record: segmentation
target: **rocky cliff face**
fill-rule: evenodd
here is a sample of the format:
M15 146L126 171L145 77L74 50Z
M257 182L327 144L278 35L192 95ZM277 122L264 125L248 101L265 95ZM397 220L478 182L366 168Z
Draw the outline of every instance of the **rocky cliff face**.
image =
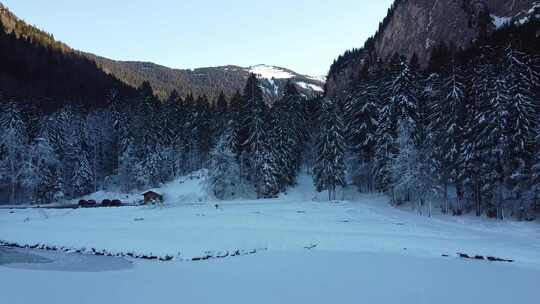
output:
M396 52L411 57L415 52L418 56L421 63L426 64L432 48L443 42L456 47L465 47L480 36L488 34L495 29L499 22L531 7L534 1L530 0L408 0L398 2L393 15L387 25L374 41L375 52L383 58L388 58Z
M410 58L413 54L417 54L421 65L425 66L429 60L432 49L443 42L458 48L466 47L483 35L488 35L499 26L520 12L529 10L536 1L532 0L396 0L387 17L376 34L368 45L368 52L376 55L386 60L394 54L399 53ZM348 58L349 63L342 64L340 68L329 75L327 86L328 95L334 97L339 95L343 85L358 71L362 61L362 56L366 56L367 52L358 53L358 58Z

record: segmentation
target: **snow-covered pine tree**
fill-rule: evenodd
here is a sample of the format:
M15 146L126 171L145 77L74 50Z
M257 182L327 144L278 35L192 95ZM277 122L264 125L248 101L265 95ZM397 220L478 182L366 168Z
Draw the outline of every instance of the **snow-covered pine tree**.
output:
M538 206L540 207L540 130L537 130L537 132L535 144L536 148L536 152L534 156L532 169L531 176L531 180L533 187L532 186L532 191L534 203L539 205Z
M293 184L301 164L305 141L305 117L302 102L303 100L293 83L287 82L283 98L275 102L272 108L271 137L271 143L267 148L272 150L276 164L274 169L277 170L277 179L281 190L285 187Z
M493 65L485 60L478 62L470 62L467 72L469 76L468 83L468 89L464 125L464 146L463 155L464 175L463 180L466 187L474 200L474 207L476 215L481 216L484 198L483 183L484 185L483 177L484 165L483 152L485 145L484 139L482 136L482 130L483 114L485 110L484 105L489 96L489 87L493 77ZM464 211L457 206L456 214L460 214Z
M17 195L29 173L29 156L27 143L28 139L25 124L23 120L22 115L17 105L13 102L9 102L0 108L0 182L6 182L9 190L8 201L12 204L17 203Z
M417 209L422 216L423 205L428 204L428 216L431 216L431 200L435 195L438 190L435 171L437 166L431 153L430 148L429 137L423 136L419 138L415 138L415 125L412 121L400 120L398 123L398 136L396 145L399 151L392 159L391 164L392 188L394 189L396 197L414 197L417 202Z
M84 121L83 129L84 141L85 141L89 159L94 175L94 191L96 191L102 186L105 178L114 174L114 165L116 153L114 150L116 138L114 125L115 123L113 114L108 110L97 110L87 114Z
M213 115L215 119L213 126L216 132L213 134L223 134L226 130L229 125L229 121L230 119L228 102L226 97L223 91L221 91L218 97L215 102L215 110L213 111Z
M507 93L507 83L502 76L497 76L491 80L488 89L488 98L483 102L482 110L477 118L479 130L479 138L482 154L483 166L482 173L483 185L482 190L486 193L486 197L490 199L490 207L496 207L499 218L504 218L505 182L507 175L506 167L509 161L511 146L510 136L508 132L511 118L509 110L510 97Z
M243 144L241 136L241 130L243 122L240 109L243 104L243 98L240 91L236 91L230 100L229 109L228 107L229 115L229 120L227 125L231 131L230 138L232 151L236 155L237 159L240 159L242 148Z
M258 197L264 197L264 181L262 180L264 167L265 151L268 146L266 143L269 138L268 125L268 112L267 107L263 99L263 96L259 81L256 76L252 74L249 78L245 89L243 98L247 103L247 108L242 119L244 127L247 133L247 137L244 143L243 153L248 164L242 164L242 167L247 169L249 179L254 186Z
M169 162L166 153L165 155L166 150L158 146L153 149L153 151L149 152L143 160L142 164L145 180L147 185L145 186L158 187L169 179L170 171Z
M92 192L93 188L94 176L86 151L82 150L76 155L76 161L73 173L71 180L72 188L72 196L80 196L88 194Z
M397 150L394 144L397 136L398 121L408 121L415 124L417 120L417 102L418 96L417 81L418 81L416 72L413 66L408 63L405 58L395 55L391 63L391 70L389 74L389 78L384 85L383 91L387 92L383 98L383 102L377 125L377 140L374 165L375 178L378 190L393 192L391 188L391 177L389 176L390 162ZM416 131L416 125L412 128Z
M505 73L504 78L505 82L505 86L508 91L506 95L510 98L506 110L509 116L506 133L509 133L509 139L506 161L506 185L519 199L527 191L530 186L530 166L533 156L534 140L537 123L538 105L533 101L534 94L533 90L537 77L534 76L534 70L528 65L531 61L525 53L516 50L509 46L505 50Z
M375 152L376 136L378 113L378 89L375 83L364 78L361 83L354 89L352 93L347 99L345 103L347 143L349 147L355 155L355 160L358 164L357 169L358 172L353 172L355 183L362 189L366 191L373 191L373 161Z
M233 198L241 192L243 184L237 159L232 151L232 144L230 135L231 131L226 130L218 141L216 145L213 149L210 155L210 159L208 169L208 175L205 187L210 194L221 200Z
M295 142L293 137L291 137L291 129L289 118L289 113L285 103L281 99L273 105L271 116L271 127L269 139L270 143L267 149L271 149L277 172L275 178L278 182L280 189L291 184L295 176L295 161L294 150ZM270 156L264 156L268 158Z
M183 145L182 150L183 165L181 171L185 173L191 172L197 169L197 160L198 150L197 139L196 137L198 132L197 127L196 120L198 116L196 111L195 102L194 98L192 94L188 94L185 99L183 104L184 114L185 118L183 119L182 130Z
M77 195L73 178L75 177L76 172L81 164L80 158L82 154L86 152L83 147L84 143L83 124L82 112L80 108L67 105L61 109L59 113L52 118L54 121L51 125L51 129L49 129L49 135L55 139L51 142L57 151L59 151L59 157L62 175L64 189L61 191L68 197L73 197ZM89 162L87 154L85 154L86 162ZM94 181L90 181L91 186Z
M166 148L167 159L171 161L169 176L172 178L178 176L182 173L182 150L184 142L183 133L183 126L185 114L183 106L183 101L174 89L162 108L162 123L157 125L162 127L160 145Z
M374 177L377 190L385 192L389 190L392 194L392 200L394 201L393 189L391 187L391 179L390 172L391 160L396 150L395 144L396 130L396 125L393 119L393 113L390 105L386 104L382 108L379 114L377 125L376 136L377 143L376 144L374 160Z
M329 99L324 98L319 118L319 128L317 138L318 155L313 170L314 183L318 191L328 190L329 200L336 200L336 189L339 185L343 187L346 185L345 176L345 167L344 158L345 150L344 127L335 102Z
M465 114L467 101L465 97L465 85L463 77L463 72L453 59L450 64L448 76L443 78L440 98L436 98L433 104L433 113L430 127L434 132L435 139L437 148L435 152L437 160L440 165L440 175L444 199L443 212L449 212L449 206L448 189L450 184L454 184L456 191L457 203L456 210L461 210L461 203L463 199L463 187L462 183L463 173L463 156L465 128Z
M271 146L271 142L267 143L265 148L262 152L262 157L260 167L260 172L261 176L259 178L260 185L260 189L258 195L259 198L273 198L277 196L281 189L279 178L281 176L279 170L280 170L278 161L276 159L275 147Z
M195 114L193 122L196 131L194 135L195 137L198 154L198 161L196 169L202 168L206 162L211 148L213 144L212 142L213 134L213 128L211 124L212 121L210 104L208 99L206 96L202 96L197 99L195 106Z
M50 144L48 138L39 138L36 139L30 148L31 162L31 174L27 180L27 182L31 184L33 201L36 203L50 203L62 197L62 179L60 169L60 163L56 155L54 150Z
M305 130L306 138L305 147L303 153L303 159L307 174L312 174L311 170L312 170L316 161L317 153L317 130L319 130L319 115L322 97L317 97L306 101L305 105L306 125Z
M139 189L146 185L147 183L144 176L144 171L142 166L142 162L136 157L135 149L128 145L124 150L122 154L119 159L118 176L118 183L120 186L121 190L126 192L135 189Z
M289 112L288 118L290 129L289 131L293 146L292 149L293 169L290 173L294 181L294 179L303 162L302 155L304 151L307 138L307 127L305 103L306 99L300 93L293 82L288 81L285 88L283 99L287 106L288 114Z

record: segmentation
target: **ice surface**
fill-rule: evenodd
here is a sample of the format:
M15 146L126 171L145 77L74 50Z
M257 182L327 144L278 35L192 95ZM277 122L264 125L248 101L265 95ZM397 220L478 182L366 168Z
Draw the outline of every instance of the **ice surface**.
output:
M152 303L256 303L260 304L273 303L341 303L378 303L383 304L406 303L423 304L488 303L492 304L505 303L538 304L537 286L540 279L540 271L508 264L492 264L449 258L424 258L388 253L334 252L312 250L284 252L271 252L239 258L186 263L139 262L132 268L120 271L91 273L31 271L0 267L1 301L9 304L28 303L78 303L82 304L113 303L147 304Z
M87 255L32 249L6 248L0 246L0 265L6 267L14 269L36 270L43 271L58 271L81 272L91 272L114 271L132 268L132 263L122 258L101 256Z

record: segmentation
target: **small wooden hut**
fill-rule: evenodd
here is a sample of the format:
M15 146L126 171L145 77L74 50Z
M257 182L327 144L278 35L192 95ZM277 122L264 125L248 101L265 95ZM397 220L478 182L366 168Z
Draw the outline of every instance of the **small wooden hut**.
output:
M144 200L144 204L155 204L160 203L158 204L163 204L163 195L157 191L153 190L149 190L141 194L143 196Z

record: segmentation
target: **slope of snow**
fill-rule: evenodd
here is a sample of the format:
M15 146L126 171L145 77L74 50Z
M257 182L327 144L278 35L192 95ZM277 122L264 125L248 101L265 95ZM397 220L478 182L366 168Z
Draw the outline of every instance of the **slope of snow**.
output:
M284 70L277 67L266 65L257 65L249 68L249 72L257 75L262 78L270 79L274 78L275 79L287 79L292 78L295 76L289 72Z
M158 189L151 189L158 191L163 195L165 200L174 204L200 202L208 199L208 196L201 186L201 180L205 177L206 171L202 170L180 178L171 182L165 184ZM105 199L117 199L121 200L123 204L132 205L137 205L141 203L143 198L142 199L141 191L134 191L130 193L124 193L117 191L100 191L83 197L80 199L90 200L94 200L98 203ZM76 204L79 199L75 199L63 203L65 204Z
M508 24L512 21L512 17L502 17L491 14L492 21L496 28L498 29Z
M321 87L317 85L311 84L309 84L305 82L296 82L297 85L304 89L310 89L317 92L324 92L324 89Z
M305 77L310 79L316 81L324 83L326 83L327 79L327 77L325 76L305 76Z

